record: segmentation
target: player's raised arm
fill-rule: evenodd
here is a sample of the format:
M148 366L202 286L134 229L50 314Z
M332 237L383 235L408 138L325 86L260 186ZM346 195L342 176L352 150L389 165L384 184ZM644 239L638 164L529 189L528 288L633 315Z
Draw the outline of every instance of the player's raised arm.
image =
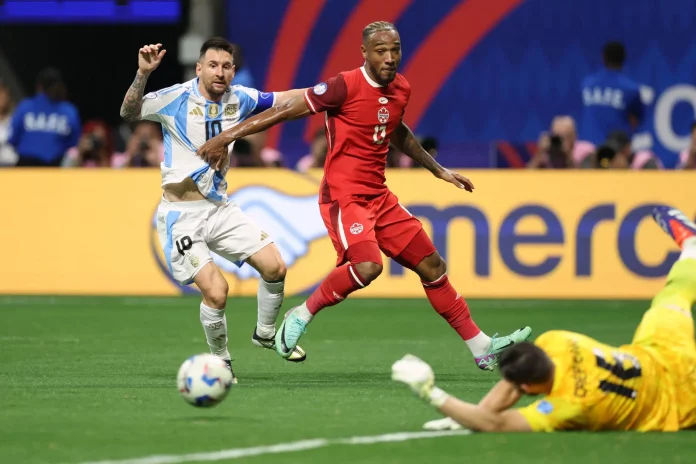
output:
M233 142L241 138L264 131L273 126L284 121L300 118L310 114L310 110L305 101L302 97L294 97L279 106L275 106L256 115L250 118L228 130L224 131L215 137L209 140L197 150L197 154L211 166L218 170L220 169L227 156L227 147Z
M347 87L341 74L304 91L293 90L276 93L276 105L248 119L234 127L223 132L206 142L196 153L217 170L226 158L228 145L239 139L265 130L277 124L288 120L297 119L330 109L336 109L341 107L347 96Z
M138 70L135 78L124 98L120 111L120 116L127 121L136 121L141 119L141 112L145 86L150 73L154 71L159 65L167 50L161 49L162 44L151 44L140 48L138 58Z
M467 178L442 166L423 148L407 125L402 120L392 135L391 140L392 144L402 152L426 168L438 178L451 183L459 188L472 192L474 188L473 183Z

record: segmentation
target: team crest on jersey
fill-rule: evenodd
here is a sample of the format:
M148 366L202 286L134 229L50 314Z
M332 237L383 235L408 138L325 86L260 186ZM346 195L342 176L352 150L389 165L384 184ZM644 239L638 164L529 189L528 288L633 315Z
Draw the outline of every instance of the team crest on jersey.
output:
M538 404L536 408L539 412L545 415L549 415L554 410L553 406L550 402L546 400L541 400Z
M364 229L362 224L358 223L355 223L351 225L350 230L351 234L356 235L360 234L363 230Z
M208 107L207 111L208 115L209 118L213 118L217 117L220 111L219 106L218 104L210 104Z
M236 104L229 104L225 106L224 112L224 116L227 117L234 117L237 113L238 109L238 105Z
M379 103L384 105L388 103L388 99L385 97L380 97L378 100Z
M316 95L322 95L326 92L327 88L328 88L326 83L322 82L314 86L313 90Z
M389 120L389 112L386 107L383 107L379 109L377 114L379 123L384 124L386 124Z

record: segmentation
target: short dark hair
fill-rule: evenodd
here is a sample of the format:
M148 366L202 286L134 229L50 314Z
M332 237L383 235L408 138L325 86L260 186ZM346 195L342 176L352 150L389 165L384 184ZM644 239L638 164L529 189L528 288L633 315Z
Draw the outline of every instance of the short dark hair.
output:
M199 59L203 58L208 50L222 50L228 52L232 56L234 61L234 56L235 51L234 47L227 39L220 37L214 37L205 41L200 48L200 52Z
M499 369L503 378L517 385L526 384L540 384L548 381L553 373L553 363L545 352L537 346L528 342L515 343L516 344L502 352L499 358Z
M386 31L393 31L398 33L397 29L392 23L385 21L377 21L367 25L363 30L362 36L363 44L366 44L370 37L372 35L377 32Z
M695 129L696 131L696 121L694 121L691 126L691 131L692 133Z
M42 87L45 91L57 84L64 83L62 73L56 68L48 67L41 70L37 75L36 84Z
M622 67L625 61L626 57L626 51L624 46L621 42L613 41L605 44L603 51L603 56L605 64L611 66L618 67Z

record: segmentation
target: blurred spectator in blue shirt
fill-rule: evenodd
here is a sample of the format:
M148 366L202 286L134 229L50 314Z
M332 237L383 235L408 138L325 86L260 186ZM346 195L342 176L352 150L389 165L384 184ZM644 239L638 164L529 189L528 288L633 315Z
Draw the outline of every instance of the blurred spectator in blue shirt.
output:
M622 73L626 55L625 47L619 42L610 42L605 45L603 52L604 69L587 77L582 81L583 115L581 130L584 139L596 145L603 143L612 132L619 130L632 136L639 127L643 119L645 111L640 92L640 85Z
M78 112L75 106L66 101L67 91L61 74L57 69L47 68L39 73L36 86L37 94L20 102L12 118L9 143L14 146L19 158L17 166L60 166L64 155L72 147L77 145L81 132L81 125Z

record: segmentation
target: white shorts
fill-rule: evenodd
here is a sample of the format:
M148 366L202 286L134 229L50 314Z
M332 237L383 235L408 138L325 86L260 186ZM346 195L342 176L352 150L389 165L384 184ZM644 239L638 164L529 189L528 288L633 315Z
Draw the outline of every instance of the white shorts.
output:
M162 198L157 211L157 228L160 241L169 270L174 278L183 285L191 284L195 276L205 264L212 260L211 251L240 266L252 255L272 242L272 238L256 224L233 202L218 204L207 201L170 202Z

